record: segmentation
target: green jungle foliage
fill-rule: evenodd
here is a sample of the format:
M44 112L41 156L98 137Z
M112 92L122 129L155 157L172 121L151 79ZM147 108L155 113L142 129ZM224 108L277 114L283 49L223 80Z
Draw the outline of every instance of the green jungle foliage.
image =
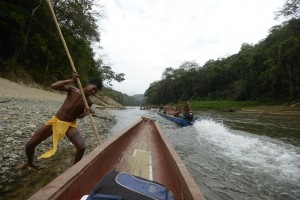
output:
M0 5L0 76L8 78L16 77L21 79L25 76L30 78L42 85L49 85L56 81L70 78L72 70L68 59L51 15L50 10L45 0L1 0ZM75 66L80 75L80 78L83 85L91 78L102 78L102 80L110 85L113 80L120 82L124 80L125 73L117 73L113 72L110 66L104 65L101 59L97 60L94 59L94 52L90 45L100 41L100 36L96 22L101 17L101 13L91 9L93 5L93 0L80 0L76 1L70 0L51 0L52 5L66 42ZM111 92L116 99L121 99L120 103L132 104L136 100L121 93L117 95Z
M145 93L147 104L157 105L180 100L217 100L262 101L277 102L294 100L299 98L300 82L300 27L299 14L300 0L287 0L283 8L276 13L276 18L282 17L289 20L271 29L268 37L256 44L242 44L241 49L237 54L215 60L209 60L202 67L194 62L185 62L176 69L171 67L165 69L161 80L152 83ZM45 0L1 0L0 5L0 76L4 77L29 75L37 82L47 86L57 80L69 78L71 73L71 68ZM102 14L91 10L94 0L80 0L76 1L68 0L51 0L55 12L74 62L83 84L93 77L100 77L110 85L111 81L115 80L119 82L123 81L125 74L121 73L117 74L111 70L110 66L104 65L101 59L95 60L91 44L100 41L100 35L97 29L96 21ZM132 105L133 100L118 92L106 92L123 105Z
M175 103L181 100L190 100L194 101L213 100L248 101L260 101L277 103L299 99L300 91L300 21L299 16L300 0L288 0L282 10L278 12L276 17L282 16L291 18L282 24L271 28L269 34L265 39L254 45L244 43L238 53L227 57L208 61L202 66L194 62L185 62L176 69L171 67L165 69L162 75L162 79L151 84L144 94L147 100L147 105L158 105L170 103Z
M142 105L142 101L131 96L129 96L120 92L114 90L108 87L106 88L104 88L102 92L103 94L110 97L119 103L124 106L140 106Z
M226 111L230 111L230 109L235 110L239 110L246 107L261 106L262 104L261 102L253 101L230 101L226 100L212 101L195 101L191 100L190 102L189 100L190 105L193 109L194 110L213 110ZM265 103L262 105L271 105Z
M265 106L274 105L269 103L264 103L257 101L242 101L222 100L209 100L211 101L206 100L202 101L196 100L190 100L189 103L192 109L195 110L208 110L225 111L230 112L230 110L234 111L235 110L241 110L242 108L258 106L262 106L263 105ZM177 102L180 108L183 108L184 106L184 101L179 101ZM167 105L164 106L171 107L176 107L176 105L175 103L171 103Z

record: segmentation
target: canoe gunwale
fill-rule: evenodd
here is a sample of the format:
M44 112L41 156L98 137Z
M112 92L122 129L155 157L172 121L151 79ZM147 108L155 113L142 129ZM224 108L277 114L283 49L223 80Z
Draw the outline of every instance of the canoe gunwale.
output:
M166 146L166 149L170 155L169 157L173 159L172 160L177 169L179 173L176 174L179 175L181 180L181 184L184 184L184 187L190 191L192 199L203 200L205 199L204 196L200 190L199 187L194 180L190 174L188 170L183 162L173 147L173 145L168 141L166 137L163 133L160 127L157 122L153 122L155 123L159 133L162 140Z

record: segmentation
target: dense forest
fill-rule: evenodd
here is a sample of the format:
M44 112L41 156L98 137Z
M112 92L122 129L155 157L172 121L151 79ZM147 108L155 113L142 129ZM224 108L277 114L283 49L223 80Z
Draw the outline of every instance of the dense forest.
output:
M107 87L103 89L103 94L104 94L110 97L122 105L127 106L141 106L143 103L143 99L135 97L137 95L129 96L118 91L116 91L110 88L111 87Z
M300 10L300 0L286 0L284 5L276 14L275 18L284 18L285 22L271 28L267 37L256 44L242 44L239 52L224 58L208 61L202 66L194 62L185 62L178 66L165 68L161 79L152 83L144 94L147 98L147 104L156 104L156 105L190 99L199 100L224 100L284 102L299 99L300 91ZM0 76L11 79L15 77L22 78L29 78L43 85L50 85L53 81L69 78L72 70L45 0L0 0ZM95 9L94 0L51 0L56 15L72 57L83 84L93 77L101 77L107 86L102 92L124 105L136 105L142 103L129 96L113 90L109 87L112 81L122 82L125 78L125 74L113 72L110 66L106 65L101 59L96 59L91 45L100 44L100 33L96 22L101 21L102 13L101 7Z
M49 85L55 81L69 78L72 71L69 62L53 20L49 9L45 0L0 0L0 7L0 76L11 79L31 79L36 82L43 85ZM84 84L91 78L102 78L108 87L106 91L116 100L124 105L135 105L137 102L132 98L127 95L108 89L113 80L120 82L125 80L125 73L114 73L110 66L104 64L101 59L96 59L91 45L99 44L100 40L100 33L96 22L101 20L101 6L96 9L91 9L97 6L93 0L63 0L51 0L52 5L74 63L76 68L80 75L81 82Z
M285 102L299 99L300 91L300 0L287 0L282 8L276 14L275 18L284 18L285 22L271 28L267 37L256 44L241 44L240 50L237 54L231 55L225 58L220 58L216 60L209 60L202 66L194 62L185 62L176 68L169 67L164 70L161 80L153 82L146 91L147 104L153 104L157 105L191 99L196 100L227 100L250 101Z

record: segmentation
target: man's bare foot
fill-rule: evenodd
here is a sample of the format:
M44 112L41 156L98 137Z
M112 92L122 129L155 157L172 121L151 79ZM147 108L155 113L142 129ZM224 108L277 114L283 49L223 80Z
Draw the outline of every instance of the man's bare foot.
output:
M15 168L15 170L19 170L26 169L28 167L28 163L24 163L17 165Z
M38 167L32 164L27 163L23 163L18 165L15 167L15 170L22 170L28 168L28 167L32 168L37 169Z

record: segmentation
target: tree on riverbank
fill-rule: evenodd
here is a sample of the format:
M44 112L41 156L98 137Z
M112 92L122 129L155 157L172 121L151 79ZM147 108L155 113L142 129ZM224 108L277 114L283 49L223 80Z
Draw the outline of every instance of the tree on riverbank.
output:
M8 78L12 76L22 77L25 73L31 76L36 82L47 85L53 81L68 78L71 73L68 60L48 8L44 0L37 1L35 0L5 0L0 2L0 32L1 36L0 41L0 75ZM100 34L96 23L97 19L101 18L101 13L92 8L95 2L91 0L81 0L77 1L67 0L65 1L51 0L56 15L75 65L80 75L82 81L85 82L92 77L100 77L109 82L113 80L120 82L124 80L125 74L121 73L118 74L112 71L110 67L103 64L101 60L94 60L94 53L91 44L95 44L100 41Z
M148 104L154 104L158 105L181 100L191 99L198 100L218 100L261 101L282 102L295 100L300 98L300 23L299 14L300 0L287 0L286 3L278 13L284 17L289 17L289 20L277 26L271 28L268 36L257 44L242 44L239 52L233 55L215 60L209 60L202 67L194 62L185 62L177 68L169 67L163 72L161 80L153 82L145 92Z

